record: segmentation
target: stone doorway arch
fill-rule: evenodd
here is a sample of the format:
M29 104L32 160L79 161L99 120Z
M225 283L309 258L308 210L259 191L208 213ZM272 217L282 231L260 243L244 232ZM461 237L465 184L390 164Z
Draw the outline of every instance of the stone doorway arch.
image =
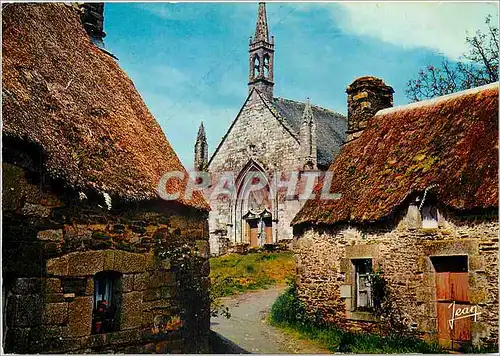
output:
M273 214L275 206L274 193L268 177L262 165L251 159L240 172L236 181L236 194L233 203L233 207L232 220L234 228L234 241L238 244L248 244L251 246L260 246L264 244L270 244L275 242L274 219Z

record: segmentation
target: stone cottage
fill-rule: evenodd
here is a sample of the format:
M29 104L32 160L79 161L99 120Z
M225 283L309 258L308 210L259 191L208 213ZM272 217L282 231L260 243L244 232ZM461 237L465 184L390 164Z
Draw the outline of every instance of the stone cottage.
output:
M393 90L381 80L373 77L361 77L348 86L349 129L348 141L329 169L332 173L331 190L341 194L340 200L309 200L293 220L297 269L298 294L309 310L347 329L368 330L375 328L380 320L374 314L375 303L374 272L382 276L388 285L383 295L389 296L406 326L448 348L460 348L465 343L498 342L498 83L399 107L389 107ZM323 179L315 189L325 184Z
M171 180L169 186L159 187L159 181L166 172L185 170L131 81L118 65L114 57L103 47L103 4L86 4L81 7L65 4L17 4L3 5L3 77L3 154L2 299L4 351L16 353L133 352L159 353L170 352L208 352L209 319L208 206L201 194L195 193L192 199L166 201L159 198L158 188L172 193L187 183Z
M276 244L281 241L290 241L293 237L290 222L307 198L299 199L293 191L290 195L275 182L291 181L293 172L327 170L344 141L347 123L343 115L311 104L273 96L275 68L274 56L275 50L274 36L269 37L265 3L259 3L255 33L249 42L249 65L248 94L238 114L209 159L205 130L201 125L195 146L195 169L206 170L210 173L213 186L205 191L210 198L211 209L209 220L211 253L218 254L223 245L259 246L265 244ZM229 194L213 194L213 190L225 174L231 174L233 189ZM251 188L253 178L266 186L259 190Z

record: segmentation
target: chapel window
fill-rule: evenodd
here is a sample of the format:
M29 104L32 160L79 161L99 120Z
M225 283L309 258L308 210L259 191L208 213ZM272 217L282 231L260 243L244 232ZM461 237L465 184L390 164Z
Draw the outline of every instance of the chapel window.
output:
M352 262L354 266L354 270L355 274L354 282L356 304L356 309L371 309L373 305L372 300L372 287L370 281L370 276L372 272L372 259L353 259Z
M94 277L93 319L92 324L92 333L96 334L117 331L119 330L119 314L121 303L121 274L113 271L98 272Z

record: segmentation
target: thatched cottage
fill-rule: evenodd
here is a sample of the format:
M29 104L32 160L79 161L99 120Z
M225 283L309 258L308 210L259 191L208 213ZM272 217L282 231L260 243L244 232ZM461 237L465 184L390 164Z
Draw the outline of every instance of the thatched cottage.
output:
M298 294L310 311L320 313L323 318L347 329L368 330L375 328L381 320L374 313L383 301L374 298L375 294L391 300L393 311L407 327L449 348L458 348L465 343L498 342L498 83L399 107L391 107L393 90L377 77L361 77L348 86L348 141L330 168L331 176L330 191L342 194L339 200L321 200L319 195L306 203L293 221L296 240ZM388 284L383 293L374 290L375 275ZM322 180L315 189L318 193L327 181Z
M195 193L191 200L161 200L157 191L161 177L168 171L185 171L158 124L148 110L132 82L120 68L112 55L103 48L103 4L86 4L81 7L64 4L18 4L3 5L3 70L2 75L3 93L3 236L3 279L4 351L17 353L48 352L208 352L209 317L208 278L208 206L201 194ZM171 179L165 189L169 193L183 188L186 183Z

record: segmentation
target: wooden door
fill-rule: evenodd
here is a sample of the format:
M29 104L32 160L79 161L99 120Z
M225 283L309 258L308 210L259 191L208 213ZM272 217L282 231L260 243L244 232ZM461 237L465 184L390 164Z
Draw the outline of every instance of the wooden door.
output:
M471 331L472 321L470 317L460 317L455 314L457 310L462 310L470 306L468 292L469 287L467 267L461 259L456 259L439 263L436 268L435 278L436 282L437 324L438 332L438 340L440 345L445 348L452 349L459 349L462 343L471 339ZM447 256L442 258L452 259L454 256Z
M249 228L249 238L250 246L253 247L258 246L258 229L257 220L252 220L247 220Z

